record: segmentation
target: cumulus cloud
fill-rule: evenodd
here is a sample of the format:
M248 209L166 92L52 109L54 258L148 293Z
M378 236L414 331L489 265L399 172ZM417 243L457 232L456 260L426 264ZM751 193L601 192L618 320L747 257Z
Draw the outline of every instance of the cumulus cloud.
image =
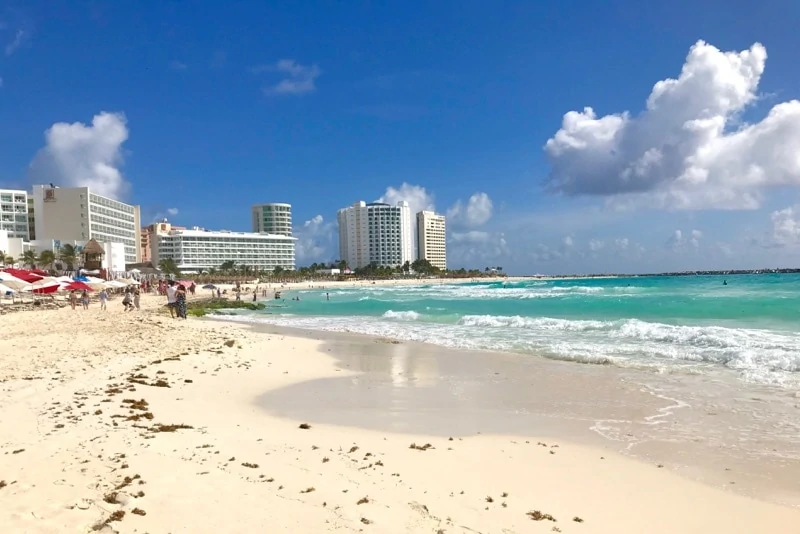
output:
M675 251L679 251L684 250L689 247L695 249L699 248L701 239L702 239L703 235L701 231L696 229L692 230L686 236L681 229L676 229L666 242L666 246L673 249Z
M574 243L573 238L570 236L566 236L562 239L562 243L564 247L569 248L573 247Z
M296 95L310 93L316 91L316 79L320 76L322 72L316 64L308 65L303 65L298 63L292 59L282 59L271 65L264 65L253 67L251 70L256 73L263 72L276 72L285 76L276 84L264 87L264 93L268 95Z
M596 195L610 197L620 206L649 206L667 209L754 209L760 206L764 191L771 187L800 184L800 101L793 100L775 105L759 123L740 124L741 113L757 99L757 89L767 58L766 50L759 42L741 52L725 52L699 40L690 50L679 77L657 81L648 97L645 110L636 116L626 112L599 117L591 107L565 113L561 129L543 147L552 167L546 186L552 191L570 195Z
M296 261L299 266L316 262L332 260L332 244L334 232L334 223L325 222L323 215L317 215L311 219L305 221L302 227L294 229L294 235L297 239L295 249Z
M169 208L166 210L168 215L173 216L177 216L179 212L178 208Z
M798 206L794 206L772 212L771 217L772 227L770 244L781 247L796 245L800 242L800 210Z
M123 143L128 139L128 128L123 114L103 112L94 116L90 125L79 122L71 123L56 123L45 132L46 144L37 154L31 164L28 174L34 183L54 183L61 186L88 186L97 194L117 199L123 198L129 188L129 184L125 179L120 169L123 163Z
M399 188L392 187L388 187L383 195L376 201L386 203L391 205L395 205L400 201L404 201L408 202L413 217L417 212L425 210L435 211L434 197L423 186L413 185L403 182Z
M488 194L481 192L477 192L471 196L465 206L460 199L447 211L446 216L451 223L457 225L463 225L469 227L476 227L484 224L491 218L493 211L493 204Z

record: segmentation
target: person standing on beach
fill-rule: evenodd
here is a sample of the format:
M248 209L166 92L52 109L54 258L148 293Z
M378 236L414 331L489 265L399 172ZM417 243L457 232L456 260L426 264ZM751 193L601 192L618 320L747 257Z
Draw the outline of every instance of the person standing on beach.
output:
M81 302L84 310L88 310L89 304L89 296L87 291L83 290L81 297Z
M136 310L140 310L140 289L136 286L133 291L133 304Z
M171 317L175 318L176 295L177 291L174 281L169 281L168 286L166 289L167 302L167 306L169 309Z
M77 295L74 289L70 293L69 297L69 301L72 309L74 310L76 309L77 301Z
M108 294L105 288L103 288L99 294L100 305L100 309L103 310L107 310L107 306Z
M175 297L175 307L178 317L185 319L187 318L187 294L186 290L184 286L179 284L176 290Z

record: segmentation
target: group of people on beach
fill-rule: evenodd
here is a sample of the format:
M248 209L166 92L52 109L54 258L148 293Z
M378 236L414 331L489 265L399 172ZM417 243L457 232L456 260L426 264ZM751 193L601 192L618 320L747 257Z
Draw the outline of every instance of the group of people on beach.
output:
M129 287L125 289L122 303L126 312L136 310L140 310L140 303L141 293L138 287ZM77 309L78 302L80 303L85 311L89 309L90 298L88 290L79 291L75 290L71 290L68 298L70 305L73 310ZM101 310L107 310L107 304L110 297L109 292L104 288L98 293L98 298Z

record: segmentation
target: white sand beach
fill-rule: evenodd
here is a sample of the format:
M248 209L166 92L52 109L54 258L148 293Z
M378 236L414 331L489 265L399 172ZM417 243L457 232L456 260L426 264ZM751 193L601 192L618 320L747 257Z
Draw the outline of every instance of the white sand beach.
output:
M381 431L352 424L332 424L277 416L261 403L271 394L316 381L323 388L326 379L355 382L360 373L342 366L324 341L253 330L247 326L204 319L173 320L161 310L162 298L144 296L142 312L124 313L115 300L107 313L94 304L88 311L64 309L11 313L2 317L0 370L0 526L8 533L245 533L249 532L514 533L797 533L800 510L695 482L661 466L628 458L597 446L549 437L502 434L441 435ZM376 419L392 418L393 412L378 403L361 407ZM326 410L331 399L304 398L303 405ZM461 418L458 408L447 407L446 418ZM348 350L340 341L335 350Z

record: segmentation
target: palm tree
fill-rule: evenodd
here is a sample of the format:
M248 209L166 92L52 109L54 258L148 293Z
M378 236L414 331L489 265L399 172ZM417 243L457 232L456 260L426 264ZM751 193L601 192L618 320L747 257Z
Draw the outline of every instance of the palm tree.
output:
M51 269L54 263L56 258L54 252L50 250L43 250L39 255L38 261L41 266L46 268Z
M227 260L220 265L219 269L226 272L234 270L236 266L235 265L235 261L231 260Z
M161 271L166 274L178 275L180 274L180 270L177 265L173 258L165 258L160 261L158 266Z
M36 252L30 249L24 252L20 259L21 263L28 265L32 268L35 269L38 262L38 258Z
M9 265L13 265L15 262L14 258L11 256L2 251L0 251L0 263L4 266Z
M75 264L77 260L77 254L74 246L70 244L62 244L59 250L59 258L65 265L66 263L67 270L73 270Z

